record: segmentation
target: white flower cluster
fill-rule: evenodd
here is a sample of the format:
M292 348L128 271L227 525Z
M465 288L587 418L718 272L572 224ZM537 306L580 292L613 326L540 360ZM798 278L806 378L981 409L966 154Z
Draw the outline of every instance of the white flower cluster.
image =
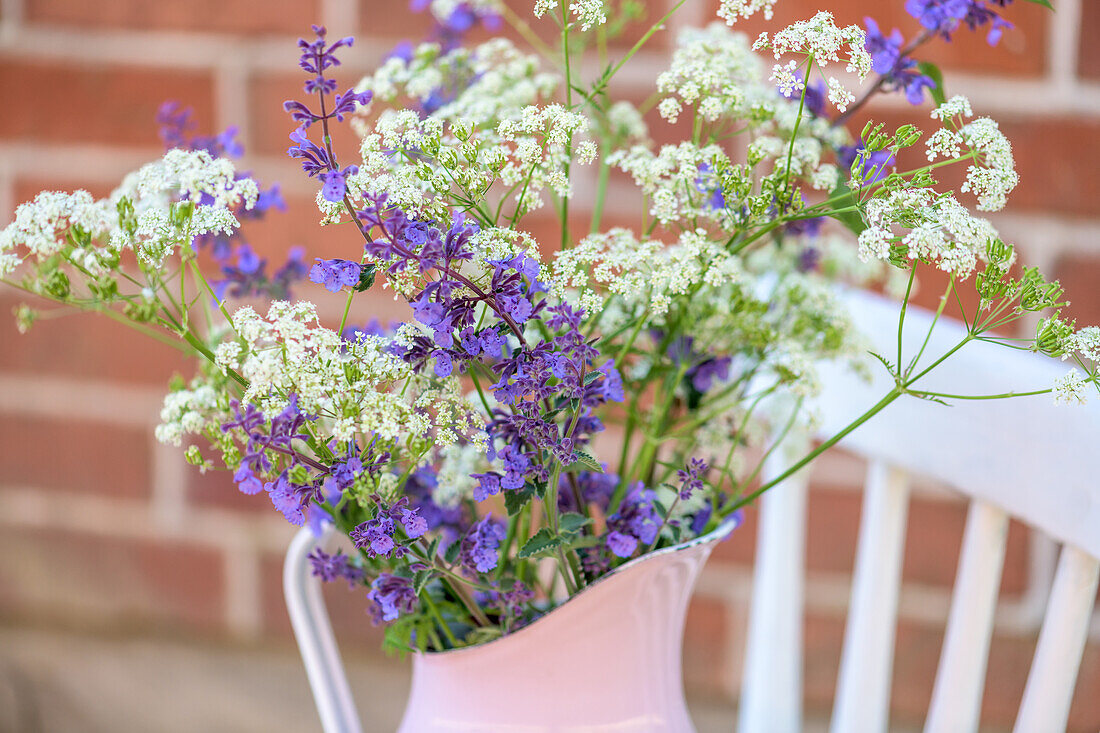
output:
M296 394L301 412L318 416L331 426L328 431L339 441L350 441L358 435L373 434L386 441L425 437L430 433L441 446L453 442L474 425L455 379L445 380L440 387L418 377L407 363L388 351L388 340L366 335L349 344L335 332L319 325L313 303L274 301L265 319L249 307L242 307L233 315L233 325L241 341L241 348L219 347L215 355L220 365L238 371L249 383L241 402L255 404L266 414L275 415L287 406L290 394Z
M777 60L788 53L809 56L816 65L824 67L831 63L845 63L845 70L849 73L856 74L862 83L871 71L872 58L865 48L865 32L857 26L852 25L841 28L835 25L833 14L822 10L811 19L797 22L769 37L766 32L761 34L752 46L755 50L770 49ZM800 64L778 64L774 67L772 79L788 94L802 90L803 81L793 72ZM836 77L826 76L829 100L842 112L855 98Z
M635 105L626 101L617 101L608 109L607 120L612 139L621 144L631 145L645 142L649 136L648 128L640 112Z
M952 196L938 194L927 189L902 189L868 201L867 214L870 226L858 236L860 259L890 260L891 244L898 242L905 246L908 259L926 261L936 264L940 269L964 279L972 274L980 258L984 258L989 241L997 238L997 232L987 220L975 217ZM893 233L894 224L910 230L901 237Z
M604 0L571 0L568 8L581 24L581 30L586 31L595 25L602 25L606 23L607 19ZM534 10L536 17L541 17L547 13L553 13L559 6L558 0L535 0Z
M653 320L658 321L667 313L674 297L684 295L701 286L716 288L740 280L742 272L739 257L730 254L718 243L711 240L703 230L684 232L677 243L670 246L651 240L639 242L631 231L617 227L606 233L590 235L573 248L559 252L552 266L553 277L552 292L562 297L568 289L577 289L580 304L591 313L602 311L603 296L598 291L609 292L619 297L627 309L646 309Z
M434 110L430 116L446 120L464 120L481 127L493 127L501 120L515 115L518 110L551 96L559 83L559 78L552 74L540 72L537 57L524 54L505 38L494 38L472 49L461 48L442 54L438 44L421 44L409 61L391 56L373 75L361 80L358 91L372 90L377 101L393 102L403 95L410 97L425 105L441 94L446 95L448 89L456 88L461 90L454 99ZM363 120L356 118L356 125L361 137L367 133Z
M1075 351L1081 354L1084 358L1094 362L1100 364L1100 327L1092 326L1080 329L1069 337L1066 342L1066 352Z
M564 198L572 193L567 171L571 163L590 163L598 153L594 142L579 138L588 128L587 118L558 104L526 106L500 121L494 129L479 128L467 120L456 120L446 127L439 117L420 118L413 110L385 110L360 145L363 161L358 174L348 180L353 197L363 194L385 194L390 202L412 215L447 219L451 196L456 192L464 199L479 201L497 180L514 189L514 200L520 215L542 205L540 193L548 187Z
M1090 383L1082 377L1079 371L1073 368L1065 376L1056 380L1053 386L1052 393L1055 405L1064 405L1071 406L1088 404Z
M712 123L723 116L735 119L748 116L765 98L765 90L761 81L763 66L759 58L752 50L746 35L732 32L720 23L713 23L706 30L686 29L680 33L670 69L660 74L657 80L658 92L668 95L659 105L660 114L670 122L675 122L684 106L695 108L702 119ZM775 95L769 88L766 94Z
M772 177L780 179L786 177L788 171L793 178L802 178L815 190L831 191L835 188L839 179L839 170L834 164L821 162L821 158L826 151L819 138L798 136L793 143L778 137L768 135L759 137L749 145L747 154L750 166L770 158L774 161Z
M968 167L966 179L959 190L972 193L977 197L979 211L999 211L1006 205L1008 195L1019 181L1010 143L994 120L983 117L962 125L960 118L972 115L969 101L964 97L956 96L932 112L932 116L948 125L935 132L926 142L928 160L932 162L939 158L953 159L962 155L964 150L974 157L975 162Z
M473 442L468 443L447 445L438 451L440 460L437 474L437 484L432 490L432 499L441 508L452 508L457 506L464 500L473 496L473 490L479 481L471 475L484 471L488 464L484 445Z
M570 152L568 148L574 139L588 130L588 120L583 115L570 111L560 104L525 107L518 119L501 121L496 131L502 142L513 144L506 163L500 172L500 178L505 185L511 186L529 181L536 191L547 185L562 197L571 196L571 185L566 173L569 163L589 164L595 159L597 151L595 143L590 140L580 141Z
M155 198L161 196L174 196L197 203L205 196L212 200L211 208L230 208L243 203L244 208L251 209L258 197L258 187L255 181L246 177L237 178L233 162L226 158L214 157L204 150L193 150L171 149L159 160L143 166L137 173L134 185L138 198Z
M723 220L729 215L726 207L714 208L709 197L721 185L729 205L733 190L741 189L748 176L748 170L743 166L734 166L721 148L716 145L700 147L688 142L664 146L656 153L640 145L608 155L606 161L631 176L648 201L650 214L663 224L699 218Z
M258 196L258 187L253 179L237 176L231 161L212 157L205 151L187 151L175 149L169 151L160 159L127 176L123 183L109 198L96 201L86 190L69 193L42 191L35 200L17 207L14 221L0 233L0 274L11 272L24 258L16 250L21 247L41 260L73 247L67 254L68 259L94 276L104 275L117 261L118 252L132 247L146 266L157 268L172 251L197 236L207 233L229 233L240 225L230 207L252 208ZM117 205L124 197L132 204L136 218L134 232L125 231L120 224ZM191 202L193 209L186 221L174 221L173 204L179 201ZM83 244L66 236L75 226L91 240Z
M111 229L117 219L113 206L104 201L97 201L86 191L79 190L72 193L42 191L32 202L24 203L16 208L13 222L0 231L0 276L10 273L22 262L25 255L20 254L19 249L23 248L40 260L53 256L69 245L65 235L71 227L78 226L94 239L98 239ZM93 247L73 254L74 260L94 274L103 274L102 258L110 254Z
M773 16L773 10L777 0L721 0L716 14L729 25L733 25L739 18L748 18L763 10L765 20L771 20Z
M217 391L214 387L198 378L191 383L190 388L174 391L166 395L160 415L161 423L155 428L155 438L162 443L180 447L184 435L199 435L204 433L208 427L219 425L226 419L225 393Z

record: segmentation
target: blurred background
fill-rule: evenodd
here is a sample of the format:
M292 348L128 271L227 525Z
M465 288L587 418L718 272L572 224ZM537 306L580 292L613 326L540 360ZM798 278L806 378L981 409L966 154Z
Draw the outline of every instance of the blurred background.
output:
M226 474L199 475L176 449L157 445L152 433L169 376L191 371L172 351L92 314L45 318L21 336L8 315L21 300L12 290L0 290L0 731L282 731L319 729L281 596L281 555L293 531L264 499L239 494ZM2 0L0 15L0 225L39 190L83 188L105 196L127 172L160 155L156 111L169 98L193 108L199 133L212 134L235 124L246 151L241 166L266 183L279 182L289 210L247 225L247 239L275 267L293 246L304 246L308 258L354 255L361 244L343 232L320 230L313 198L317 188L285 154L292 124L280 104L302 94L295 41L316 22L357 40L338 71L342 83L354 83L403 40L423 40L433 30L430 16L410 12L407 0ZM1027 260L1062 280L1079 321L1100 324L1100 213L1096 173L1100 152L1100 1L1055 0L1056 12L1019 0L1003 12L1015 26L994 49L966 30L917 54L945 69L948 93L968 94L977 113L993 116L1014 144L1021 184L994 222ZM899 730L919 729L932 689L966 511L946 487L920 484L910 507L894 675L892 723ZM861 464L838 452L819 462L813 474L807 556L805 707L812 726L828 719L836 677L860 508ZM701 731L731 729L739 684L755 535L752 511L745 526L715 552L690 610L685 649L685 678ZM1011 527L982 715L989 731L1009 730L1021 696L1058 549L1017 523ZM369 731L394 729L408 684L404 662L383 658L362 598L336 586L326 591ZM771 24L758 19L738 27L753 36L828 8L845 24L873 15L885 32L897 26L908 39L920 30L899 0L780 0ZM616 93L640 101L651 93L678 27L713 21L717 0L690 0L617 81ZM1069 729L1092 733L1100 727L1100 620L1096 616L1082 665ZM928 119L897 94L872 104L869 113L891 125ZM402 310L379 292L358 298L351 322L397 317ZM624 34L629 43L666 11L665 0L647 0L645 18ZM679 140L684 132L653 119L650 126L659 142ZM625 193L618 208L612 195L609 225L631 221ZM320 301L323 314L338 307L316 286L298 291ZM531 0L509 0L519 16L530 17ZM535 216L530 223L537 237L555 224ZM578 180L577 208L584 215L586 180ZM530 19L535 29L550 35L553 27ZM347 129L342 149L355 149Z

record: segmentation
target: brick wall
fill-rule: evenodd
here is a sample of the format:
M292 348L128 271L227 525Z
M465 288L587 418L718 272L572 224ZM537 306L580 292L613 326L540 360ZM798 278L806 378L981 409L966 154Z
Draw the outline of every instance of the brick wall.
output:
M0 319L0 616L5 622L289 642L290 635L279 588L279 556L292 532L264 501L239 495L224 475L198 476L174 450L157 446L151 434L168 374L189 371L176 354L100 318L71 315L41 322L26 336L18 336L9 317ZM263 180L282 183L291 212L248 229L252 242L274 259L298 243L312 255L333 256L355 242L319 229L311 201L315 188L284 155L290 125L280 103L298 92L295 40L313 21L358 38L341 71L348 82L369 69L398 39L422 35L426 21L405 15L406 0L197 0L183 4L140 0L2 0L0 15L0 219L41 188L84 188L103 195L129 170L160 154L153 121L157 105L171 97L193 107L204 131L239 125L249 167ZM1015 144L1022 183L997 223L1029 260L1060 276L1074 299L1073 314L1100 323L1100 211L1093 171L1100 162L1100 52L1093 41L1100 30L1100 4L1086 0L1058 0L1055 15L1021 1L1006 13L1017 26L994 51L966 32L926 54L949 71L949 91L969 94L976 109L998 118ZM928 704L964 520L964 505L941 487L922 486L910 510L893 693L894 720L917 722ZM816 469L808 543L806 703L809 714L827 715L833 693L859 513L859 462L836 454ZM702 694L731 699L738 685L755 532L751 512L747 526L715 553L691 611L686 652L688 685ZM985 699L985 720L994 727L1011 725L1027 670L1057 549L1019 525L1012 526ZM1100 721L1100 621L1086 652L1070 727L1095 732ZM857 22L867 13L911 36L917 25L901 11L902 0L831 0L840 21ZM669 37L664 34L619 82L621 94L644 99L665 59ZM377 641L357 597L335 594L337 623L348 643ZM804 16L826 3L780 0L775 26ZM400 314L391 301L362 298L352 319ZM676 23L704 23L714 16L708 0L690 0ZM875 107L875 115L890 122L913 113L894 98ZM0 314L19 302L12 292L0 291ZM662 2L647 2L651 19L662 13ZM631 213L611 211L612 221Z

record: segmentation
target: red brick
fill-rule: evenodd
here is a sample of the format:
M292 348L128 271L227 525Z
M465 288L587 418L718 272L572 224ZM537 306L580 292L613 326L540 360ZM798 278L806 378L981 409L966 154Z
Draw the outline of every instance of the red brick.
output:
M232 473L227 470L214 470L202 475L197 467L188 466L186 477L186 492L189 505L207 506L251 512L261 512L275 511L266 494L247 495L239 491L233 481ZM219 460L216 452L204 451L218 466ZM207 448L203 444L199 448Z
M966 504L940 501L914 496L910 500L903 560L903 581L947 587L953 587L966 516ZM807 567L810 572L849 573L853 571L861 512L862 492L834 490L810 491L807 548ZM1018 594L1024 590L1027 580L1028 556L1028 531L1023 525L1012 521L1007 543L1001 590L1005 594Z
M151 464L147 448L151 439L148 431L138 428L125 428L78 420L52 420L38 417L9 415L0 420L0 445L5 446L0 458L0 475L4 484L39 489L129 497L144 497L150 494Z
M730 646L730 633L727 606L720 601L696 597L691 601L686 619L683 654L684 685L695 694L723 695L727 688L726 681L734 662L726 657Z
M727 563L745 566L752 565L757 541L758 513L758 504L752 504L744 509L744 523L733 532L728 539L715 546L712 556L712 561L716 563Z
M972 33L964 27L955 34L951 43L936 38L925 44L914 54L917 59L931 61L946 69L961 69L1013 76L1038 76L1044 71L1047 51L1047 31L1050 21L1050 11L1022 1L1009 7L1003 15L1017 27L1005 32L999 46L990 48L987 44L984 33ZM906 13L902 2L883 3L870 0L834 0L826 6L835 15L837 25L855 24L862 27L864 17L872 17L886 33L897 27L908 42L923 31L917 20ZM739 21L733 28L754 38L762 31L773 33L796 21L810 18L823 7L822 3L809 0L784 0L776 4L774 20L766 21L761 14L746 21ZM717 10L718 2L713 0L711 14Z
M1078 71L1081 76L1094 80L1100 79L1100 49L1094 41L1100 31L1100 4L1093 2L1083 2L1080 6L1081 17L1079 31L1079 46Z
M212 128L213 91L211 75L201 72L88 65L77 67L70 63L32 62L14 59L9 56L0 65L0 99L7 111L0 119L0 137L23 142L101 143L117 145L139 145L160 147L155 120L157 109L165 100L175 99L195 108L195 117L201 129Z
M1100 644L1093 640L1086 648L1082 659L1067 730L1076 733L1092 733L1100 728L1100 695L1095 694L1100 687Z
M367 610L369 603L366 597L367 588L362 585L350 590L345 582L324 583L324 598L341 653L378 656L381 652L384 627L374 626ZM279 556L265 557L262 563L261 590L264 629L267 634L276 637L290 637L290 624L283 595L282 576L283 557Z
M897 625L891 695L891 726L918 726L927 714L943 642L944 628L903 620ZM1035 644L1035 639L995 635L991 643L981 715L983 725L995 729L1010 728L1018 709ZM807 710L827 715L833 704L845 625L844 619L810 614L805 624L805 670ZM1095 729L1095 717L1091 728L1077 724L1095 714L1096 704L1079 692L1074 713L1077 717L1069 729L1082 731Z
M418 13L411 12L405 0L361 0L362 34L375 38L390 40L394 43L407 40L415 43L435 39L433 19L428 12ZM667 0L647 0L643 5L644 16L625 24L618 35L608 41L612 63L616 60L614 51L632 47L667 11ZM536 19L533 10L533 3L528 0L507 0L506 5L556 54L560 48L560 25L548 14ZM493 32L479 26L467 35L463 43L468 46L476 45L494 36L506 36L524 48L530 50L530 44L506 21L502 21L501 27ZM646 49L667 48L671 42L671 34L667 32L656 32L647 43Z
M24 15L28 22L88 29L173 30L259 35L291 33L308 34L310 24L320 22L319 0L270 0L264 3L263 12L258 12L255 3L250 0L195 0L185 3L147 2L143 0L106 0L94 3L75 2L71 0L28 0Z
M996 120L1012 146L1020 181L1016 189L1008 197L1007 212L1014 213L1030 210L1094 217L1100 212L1100 184L1084 173L1100 165L1100 119L1053 116L1033 117L1017 114L991 113L978 107L974 110L977 116L987 115ZM898 110L872 107L858 114L848 128L857 136L868 118L885 124L890 132L905 123L914 123L928 135L936 128L934 121L927 119L919 109ZM936 190L958 189L967 168L961 164L938 169L934 174L941 184ZM925 165L923 142L899 155L899 170L909 170ZM965 205L973 207L976 199L965 193L958 196Z
M177 541L156 542L71 532L19 529L5 529L0 541L0 614L12 618L34 619L35 623L51 623L132 632L137 628L157 628L176 633L182 625L196 629L215 630L223 624L225 580L222 556L216 551Z
M37 321L27 334L18 334L10 312L21 302L26 302L33 308L50 313L60 306L29 296L23 297L16 291L6 288L0 294L0 357L0 371L123 381L164 386L175 372L188 377L194 372L193 364L172 348L97 314L74 312L63 317Z
M1051 275L1060 281L1066 292L1066 299L1070 301L1070 306L1063 312L1067 317L1076 318L1079 326L1100 324L1100 290L1097 286L1100 281L1100 257L1083 254L1071 254L1058 259Z
M288 53L286 63L282 65L287 73L259 75L251 80L249 103L252 111L251 152L284 155L291 144L288 136L298 126L283 108L283 103L288 100L299 100L314 109L319 109L316 96L307 95L303 90L304 74L295 71L297 53ZM340 164L345 165L356 163L360 158L358 153L359 143L348 122L340 123L333 120L330 126L334 151ZM342 66L329 74L337 80L340 92L358 83L364 74ZM314 126L310 128L311 137L320 144L322 135L319 126Z

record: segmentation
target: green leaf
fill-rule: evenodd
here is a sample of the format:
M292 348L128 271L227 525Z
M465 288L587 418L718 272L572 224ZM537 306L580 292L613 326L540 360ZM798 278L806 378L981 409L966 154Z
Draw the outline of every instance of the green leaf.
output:
M944 88L944 84L943 75L940 69L934 63L923 61L918 64L918 68L921 73L929 77L935 82L936 86L930 90L931 96L938 106L945 103L946 99L946 94Z
M460 549L461 542L455 541L450 544L445 552L444 557L445 562L449 565L452 565L456 562Z
M430 569L424 569L416 572L413 577L413 581L414 591L418 596L422 593L424 588L434 575Z
M584 376L583 382L584 386L589 385L597 380L603 376L603 372L599 371L591 371Z
M544 527L531 537L519 552L518 557L522 558L542 556L550 554L559 548L562 544L562 537L553 535L549 528Z
M574 472L586 470L599 473L604 473L604 468L595 457L582 450L574 450L575 461L564 469L568 472Z
M576 535L563 544L570 550L592 547L599 545L603 542L602 538L590 535Z
M371 288L375 281L376 269L374 264L366 264L361 267L360 280L356 287L356 292L363 292Z
M591 523L591 520L578 513L567 513L560 516L559 521L559 528L562 534L574 534L587 525Z
M504 492L505 507L508 515L513 516L517 514L530 500L535 493L535 488L531 483L527 483L524 487L518 490Z
M1040 5L1054 11L1055 9L1050 0L1025 0L1025 1Z
M858 203L847 182L840 180L829 198L835 199L836 203L833 211L827 215L840 222L855 234L860 234L868 227L859 211L838 211L842 209L847 209L854 206Z

